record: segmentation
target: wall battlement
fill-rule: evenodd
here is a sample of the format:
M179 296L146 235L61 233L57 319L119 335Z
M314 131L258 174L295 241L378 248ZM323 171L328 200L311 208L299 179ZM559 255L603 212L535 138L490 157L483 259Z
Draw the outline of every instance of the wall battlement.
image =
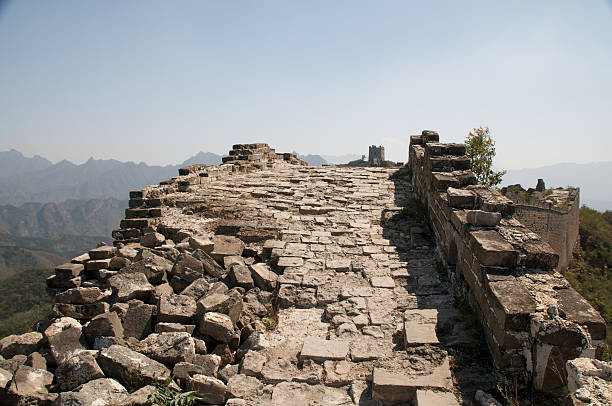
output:
M409 158L414 190L419 199L426 204L441 256L450 267L457 291L466 297L479 317L496 367L504 373L520 375L538 390L554 393L561 391L567 376L565 361L580 357L593 358L601 348L606 335L604 320L590 304L576 292L556 269L559 263L559 255L544 238L530 230L516 218L522 208L492 188L478 185L469 165L463 144L440 144L438 133L424 130L421 135L411 137Z

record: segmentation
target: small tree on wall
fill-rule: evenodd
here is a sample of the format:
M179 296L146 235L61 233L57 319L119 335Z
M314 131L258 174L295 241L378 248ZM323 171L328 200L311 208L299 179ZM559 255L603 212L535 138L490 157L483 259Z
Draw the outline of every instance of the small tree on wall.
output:
M492 168L493 164L493 159L495 155L495 143L490 134L488 127L475 128L466 136L466 152L470 159L471 163L471 168L476 176L479 183L489 186L494 186L502 182L502 178L506 173L506 171L495 172Z

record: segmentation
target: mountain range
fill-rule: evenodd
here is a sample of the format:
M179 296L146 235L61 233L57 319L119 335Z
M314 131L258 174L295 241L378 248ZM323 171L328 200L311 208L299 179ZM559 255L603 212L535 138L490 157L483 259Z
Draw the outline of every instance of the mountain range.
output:
M28 158L15 150L0 152L0 205L18 205L30 202L62 202L70 199L81 200L114 198L119 199L126 199L129 191L142 188L176 176L180 167L197 163L216 165L221 164L221 156L216 154L201 152L178 165L158 166L150 166L144 163L122 162L115 160L98 160L91 158L83 164L77 165L65 160L55 164L39 156Z

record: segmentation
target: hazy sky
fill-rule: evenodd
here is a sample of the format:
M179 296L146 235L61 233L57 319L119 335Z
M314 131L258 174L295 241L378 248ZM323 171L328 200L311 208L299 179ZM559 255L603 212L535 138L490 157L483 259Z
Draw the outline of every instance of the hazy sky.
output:
M39 154L55 161L65 158L80 163L91 156L157 164L177 163L201 150L225 154L234 143L266 142L281 152L332 154L366 153L370 144L384 144L388 159L406 161L409 136L425 129L439 130L442 140L461 142L473 126L489 126L497 142L497 166L506 169L541 166L561 162L612 161L612 2L604 0L562 1L332 1L20 1L0 3L0 150L14 148L29 156Z

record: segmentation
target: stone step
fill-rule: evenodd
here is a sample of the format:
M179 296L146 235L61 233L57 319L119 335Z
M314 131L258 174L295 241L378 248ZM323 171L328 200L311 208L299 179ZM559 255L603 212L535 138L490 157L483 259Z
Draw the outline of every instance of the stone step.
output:
M453 387L451 373L447 356L438 367L434 368L431 374L421 375L404 375L378 367L374 368L372 386L372 399L387 404L407 403L416 401L417 390L427 388L442 391L451 391Z

